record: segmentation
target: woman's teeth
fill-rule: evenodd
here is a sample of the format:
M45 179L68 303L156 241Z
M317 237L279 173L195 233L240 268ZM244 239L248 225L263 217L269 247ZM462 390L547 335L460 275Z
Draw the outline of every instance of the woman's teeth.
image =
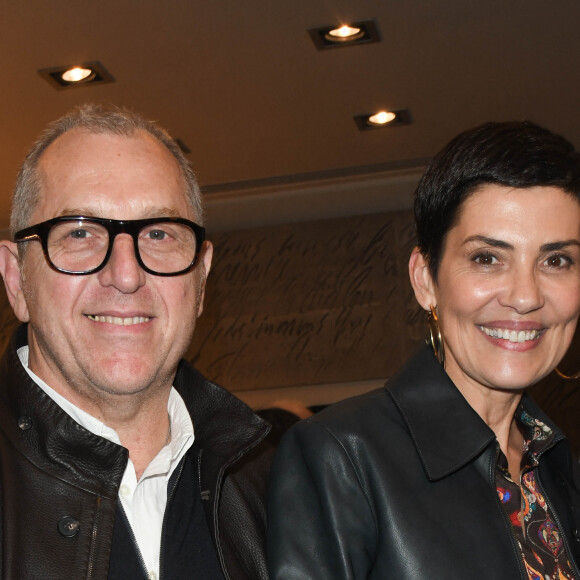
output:
M498 338L515 342L523 343L524 342L537 339L541 332L537 330L516 331L507 329L489 328L480 325L480 328L484 333L493 338Z

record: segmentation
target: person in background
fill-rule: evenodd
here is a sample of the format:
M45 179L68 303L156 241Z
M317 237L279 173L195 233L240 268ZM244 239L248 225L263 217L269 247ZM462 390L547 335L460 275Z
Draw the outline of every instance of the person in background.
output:
M0 363L0 445L1 577L8 579L53 578L142 578L265 579L265 487L272 446L265 440L269 427L239 400L210 382L182 360L203 307L205 285L212 258L212 245L204 239L200 190L189 163L164 129L123 108L84 105L51 124L32 148L21 168L14 191L11 224L13 240L0 242L0 270L12 308L23 325L17 329Z
M406 579L580 579L580 479L566 438L524 391L556 368L572 341L580 310L580 156L565 139L529 122L486 124L457 136L430 163L415 192L415 215L418 243L410 258L409 273L417 300L426 313L432 344L421 349L384 388L333 406L296 425L285 435L273 464L269 497L268 555L271 577L278 580Z
M258 410L257 414L268 423L272 426L268 436L269 439L276 448L282 437L288 429L298 422L309 417L313 414L312 410L299 400L293 399L281 399L272 403L269 407Z

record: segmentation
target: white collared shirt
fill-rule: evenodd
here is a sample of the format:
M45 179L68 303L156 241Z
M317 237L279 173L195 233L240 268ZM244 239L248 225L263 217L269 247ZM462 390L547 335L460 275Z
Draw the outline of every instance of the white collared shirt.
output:
M191 418L183 400L177 391L172 386L168 401L168 412L171 424L171 438L168 444L164 446L146 468L138 482L133 462L129 459L119 489L119 498L130 525L150 579L155 580L159 577L161 534L167 499L167 485L172 474L182 458L194 442L194 433ZM121 445L120 439L114 430L73 404L50 387L28 368L29 349L27 345L18 349L18 356L32 380L68 414L79 424L94 434Z

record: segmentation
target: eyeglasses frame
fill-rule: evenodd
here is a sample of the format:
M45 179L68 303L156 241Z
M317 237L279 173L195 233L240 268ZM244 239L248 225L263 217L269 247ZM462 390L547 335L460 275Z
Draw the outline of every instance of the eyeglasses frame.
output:
M18 244L36 240L40 241L46 261L53 270L70 275L88 275L96 273L103 269L109 261L117 234L128 233L133 239L136 260L141 268L147 273L158 276L169 277L181 275L189 272L194 269L197 264L205 238L205 228L185 218L167 217L150 218L134 220L118 220L94 217L65 215L53 218L28 227L19 231L15 235L14 241ZM96 223L105 227L109 235L108 248L102 263L97 267L88 271L71 271L58 267L52 263L48 251L48 238L51 228L60 222L79 222ZM188 267L177 272L171 273L164 273L153 271L143 263L138 246L138 234L145 227L156 223L174 223L186 225L194 232L196 243L196 250L193 260Z

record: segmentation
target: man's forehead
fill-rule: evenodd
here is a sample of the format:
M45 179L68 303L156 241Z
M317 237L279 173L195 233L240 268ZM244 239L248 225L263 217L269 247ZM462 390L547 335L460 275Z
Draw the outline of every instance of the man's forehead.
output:
M115 153L110 148L116 144L140 144L149 148L152 152L156 151L160 157L174 158L164 145L146 131L139 129L127 134L120 134L108 131L98 131L85 128L75 128L62 134L53 141L40 156L39 164L48 164L61 153L72 154L77 156L94 151Z
M39 160L38 171L40 197L37 218L42 220L59 215L67 214L100 215L104 217L117 217L101 215L103 211L110 213L110 205L141 207L141 213L161 213L158 208L171 209L171 213L164 215L180 215L184 217L191 217L184 179L176 160L166 147L146 131L137 130L131 135L92 132L84 129L74 129L62 135L49 146ZM74 212L78 208L84 208L85 212Z

